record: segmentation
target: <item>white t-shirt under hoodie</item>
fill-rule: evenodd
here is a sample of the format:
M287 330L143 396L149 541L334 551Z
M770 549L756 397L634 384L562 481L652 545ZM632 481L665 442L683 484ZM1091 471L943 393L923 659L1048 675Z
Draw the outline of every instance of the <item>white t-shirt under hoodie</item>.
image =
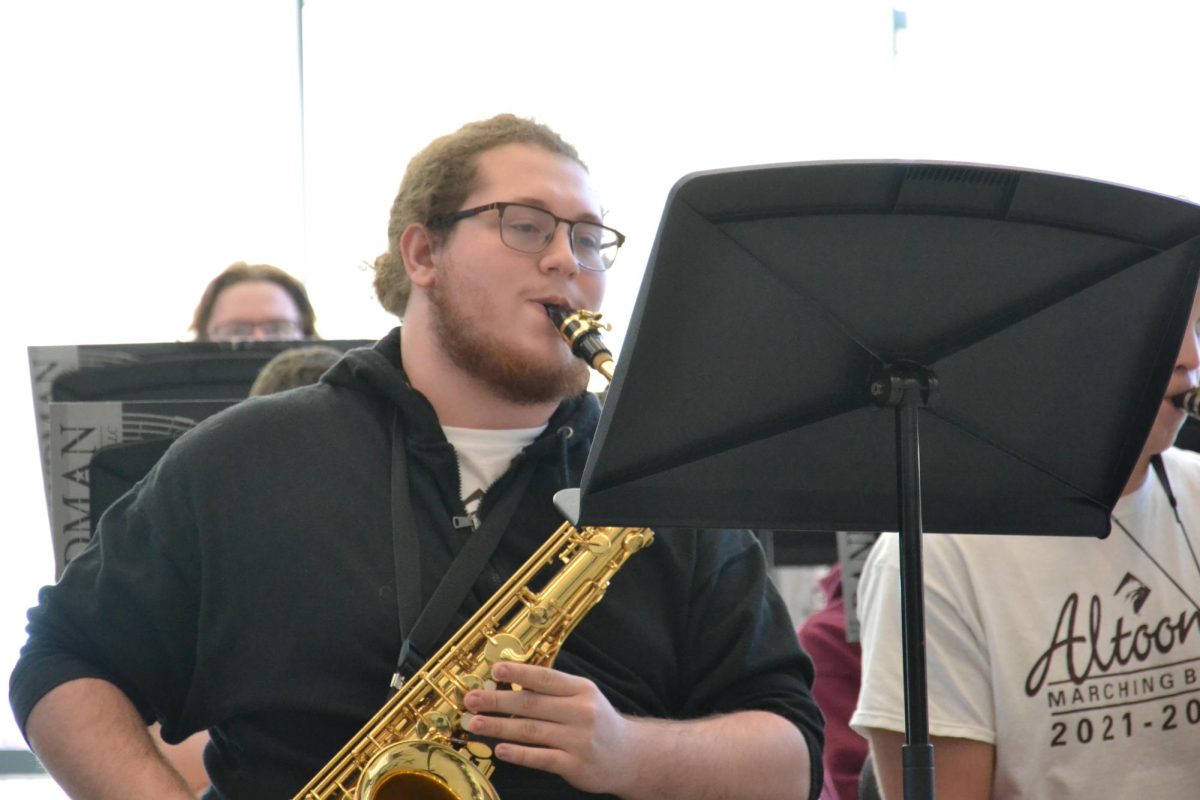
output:
M543 431L546 425L533 428L511 429L479 429L442 426L445 436L456 452L459 464L461 481L461 495L469 516L474 518L484 495L489 487L507 470L513 459Z

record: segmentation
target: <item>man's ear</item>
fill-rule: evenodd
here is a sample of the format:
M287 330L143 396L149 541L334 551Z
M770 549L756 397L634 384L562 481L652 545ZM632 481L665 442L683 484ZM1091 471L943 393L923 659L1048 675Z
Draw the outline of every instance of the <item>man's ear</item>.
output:
M427 227L420 223L412 223L401 233L400 246L406 272L412 284L424 288L429 288L436 281L437 269L435 261L435 245L431 233Z

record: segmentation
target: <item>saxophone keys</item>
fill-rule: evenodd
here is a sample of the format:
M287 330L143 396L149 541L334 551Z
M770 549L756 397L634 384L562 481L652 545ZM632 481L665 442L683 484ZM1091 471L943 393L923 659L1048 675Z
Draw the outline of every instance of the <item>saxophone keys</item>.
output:
M500 661L516 661L523 662L527 660L529 656L526 652L522 642L517 636L507 633L500 633L488 638L484 651L484 657L491 666Z
M430 712L422 715L418 724L418 731L420 736L424 737L434 733L448 738L452 729L452 724L449 716L440 712Z
M586 547L589 552L595 555L602 555L607 553L611 550L612 544L610 537L596 528L586 542Z
M485 778L489 778L494 771L495 765L492 759L493 755L492 748L481 741L476 741L472 740L465 745L464 750L466 754L474 763L476 767Z
M477 761L488 761L492 758L493 752L490 746L479 740L470 740L465 745L465 749L470 756Z
M624 546L627 553L635 553L648 546L653 542L653 536L651 532L642 533L642 532L631 534L625 541Z

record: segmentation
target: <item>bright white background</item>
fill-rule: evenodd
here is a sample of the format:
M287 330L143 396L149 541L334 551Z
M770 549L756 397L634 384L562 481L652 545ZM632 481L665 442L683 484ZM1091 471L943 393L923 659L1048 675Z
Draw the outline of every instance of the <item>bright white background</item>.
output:
M325 337L376 338L394 323L375 305L365 264L385 248L388 209L407 159L430 139L469 120L508 110L547 122L580 147L615 225L631 237L611 277L607 310L618 329L609 340L619 345L667 192L686 172L738 165L832 159L914 158L995 163L1083 175L1200 199L1195 101L1200 32L1200 6L1168 0L1087 3L1068 0L814 0L669 3L625 0L578 4L542 0L434 3L363 0L308 0L303 16L303 96L295 0L110 0L0 0L0 368L7 377L0 407L9 432L0 459L0 675L8 675L23 637L23 613L53 573L24 349L28 345L181 339L204 283L235 259L276 263L307 281ZM0 714L0 748L24 746L7 714ZM893 6L907 13L907 29L893 35Z

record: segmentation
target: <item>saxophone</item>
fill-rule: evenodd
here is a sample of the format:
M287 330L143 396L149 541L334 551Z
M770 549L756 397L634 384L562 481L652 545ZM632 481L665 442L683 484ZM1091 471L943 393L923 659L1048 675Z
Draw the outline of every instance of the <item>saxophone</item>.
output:
M471 689L492 687L490 671L498 661L515 661L551 667L566 638L602 597L611 578L629 557L653 541L653 532L648 528L588 527L578 529L566 521L488 601L432 656L300 792L293 800L500 800L488 779L494 770L491 748L461 728L464 695ZM597 312L565 310L548 305L547 312L574 353L611 381L615 364L597 331L610 329ZM535 577L554 562L562 564L538 592L531 588Z

